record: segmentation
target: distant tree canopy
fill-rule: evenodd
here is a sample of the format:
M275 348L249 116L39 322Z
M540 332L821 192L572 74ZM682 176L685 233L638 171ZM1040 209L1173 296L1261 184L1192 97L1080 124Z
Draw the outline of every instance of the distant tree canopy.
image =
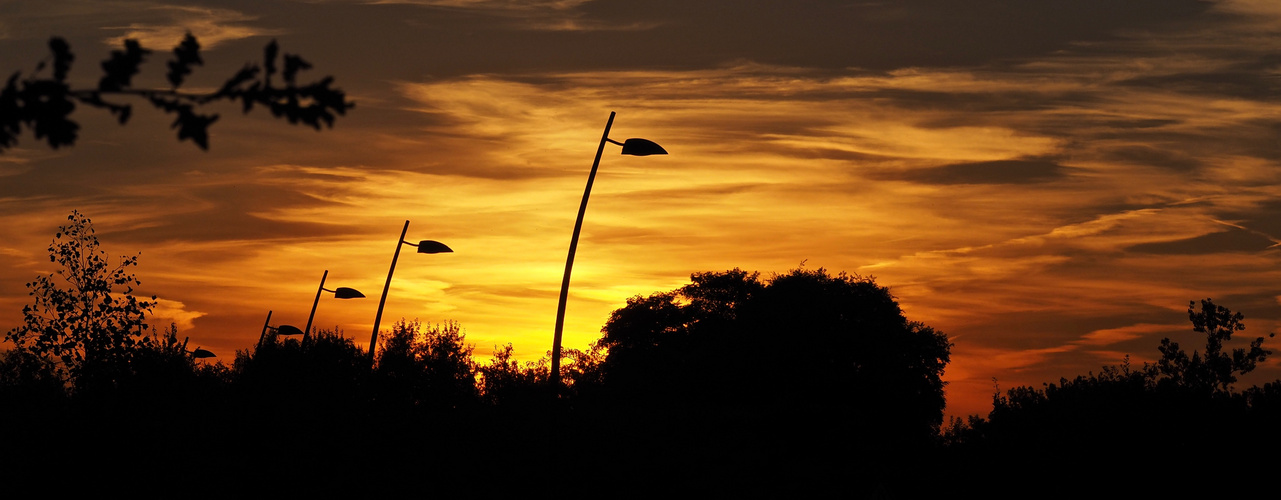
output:
M430 409L445 409L461 407L478 401L479 395L476 378L476 366L471 357L474 347L467 343L458 322L451 322L424 329L418 321L401 320L395 324L379 351L374 373L382 391L379 396L383 403L392 402L407 406L417 406Z
M615 395L645 404L689 408L748 409L750 414L771 415L770 428L783 421L820 429L837 442L843 436L862 441L874 435L893 435L895 440L928 440L937 434L945 404L941 375L949 360L950 344L946 336L922 324L908 321L887 288L877 285L873 279L801 268L763 281L757 274L736 269L721 273L696 273L690 284L673 291L634 298L611 315L598 345L609 350L600 367L602 383Z
M212 93L191 93L178 90L194 67L204 64L197 39L189 33L174 50L165 76L171 87L167 89L141 89L132 87L132 80L151 51L143 48L136 40L125 40L123 50L114 51L101 65L104 74L94 89L72 89L67 80L75 56L66 40L56 37L50 40L51 57L39 62L32 73L24 78L21 72L12 73L0 93L0 152L15 145L23 127L30 129L37 139L44 139L51 148L74 145L81 127L69 117L78 103L109 110L123 126L132 115L132 105L103 99L107 97L133 96L145 100L165 113L177 115L171 127L177 129L178 140L190 140L202 149L209 149L208 129L220 116L216 114L200 114L197 108L215 101L240 102L246 114L257 105L268 108L275 117L309 125L318 130L324 125L331 127L335 118L354 106L341 90L331 87L334 78L328 76L316 82L301 84L297 81L298 72L311 68L311 64L297 55L285 53L278 66L278 46L274 40L265 47L262 64L248 64Z
M1060 380L1059 384L1045 384L1044 388L1018 387L994 395L994 408L987 422L976 420L971 423L995 433L1020 433L1055 427L1057 432L1038 438L1062 440L1074 444L1094 442L1084 436L1115 435L1118 428L1131 439L1138 439L1140 428L1161 429L1177 421L1176 427L1199 421L1208 424L1210 416L1226 418L1234 415L1223 407L1249 408L1251 391L1237 392L1233 386L1238 376L1250 372L1272 352L1262 347L1264 337L1256 337L1247 347L1224 352L1224 345L1234 333L1245 329L1243 316L1204 298L1198 311L1196 302L1189 302L1188 315L1195 332L1206 334L1205 352L1195 351L1190 355L1167 337L1158 348L1162 357L1153 363L1131 368L1128 357L1120 366L1104 366L1101 372ZM1165 440L1167 436L1159 432L1149 432L1153 441ZM1090 432L1078 432L1084 425Z
M1181 349L1178 343L1165 338L1158 349L1163 354L1155 368L1164 377L1166 383L1193 389L1223 393L1230 392L1239 375L1243 375L1254 370L1258 362L1264 361L1271 352L1262 348L1264 337L1256 337L1247 348L1239 348L1224 352L1224 343L1230 340L1233 333L1244 330L1243 315L1213 303L1211 299L1202 299L1200 312L1196 310L1196 301L1189 302L1188 313L1194 331L1206 335L1205 353L1194 351L1190 356Z
M1231 465L1240 478L1272 473L1274 462L1244 459L1263 449L1273 449L1281 442L1276 434L1264 431L1281 419L1281 381L1238 391L1234 386L1238 376L1250 372L1272 352L1263 348L1264 337L1256 337L1245 348L1225 349L1233 334L1244 330L1243 315L1206 299L1189 303L1188 316L1194 331L1205 335L1205 350L1188 353L1166 337L1158 347L1161 357L1155 362L1132 368L1128 356L1120 366L1104 366L1101 371L1037 387L1019 386L993 396L993 409L986 419L973 415L967 421L953 420L943 435L954 452L972 459L952 471L954 484L973 482L976 488L983 484L983 471L992 470L1009 471L1011 487L1023 480L1030 487L1041 487L1044 464L1067 457L1093 455L1103 450L1135 451L1153 460L1138 460L1136 464L1111 467L1098 464L1088 470L1076 471L1072 481L1060 481L1055 490L1064 497L1095 496L1103 488L1115 495L1138 491L1147 496L1164 496L1165 492L1187 497L1202 488L1219 493L1218 481L1156 481L1135 471L1149 462L1160 464L1172 457L1240 457Z

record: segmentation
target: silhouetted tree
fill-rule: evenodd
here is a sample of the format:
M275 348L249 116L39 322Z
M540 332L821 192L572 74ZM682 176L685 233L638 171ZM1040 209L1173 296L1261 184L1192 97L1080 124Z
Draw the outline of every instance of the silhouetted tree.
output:
M178 339L178 331L175 324L171 324L167 329L150 336L140 346L130 359L131 376L125 380L126 389L137 398L162 398L174 401L194 389L194 384L199 372L195 361L184 342Z
M546 363L530 362L522 363L516 360L512 344L506 344L502 349L494 351L493 356L489 363L477 366L477 372L479 376L481 393L486 403L496 406L507 406L526 407L536 404L541 405L552 397L548 390L546 382L549 367Z
M237 351L230 373L231 379L227 401L210 412L219 419L206 429L221 447L217 453L198 455L211 469L235 476L270 474L291 478L298 490L316 492L323 485L333 485L328 476L338 469L350 471L369 462L375 447L367 430L370 412L370 369L365 351L336 330L320 329L305 340L271 336L255 348Z
M1281 380L1276 380L1259 386L1252 387L1244 391L1244 395L1252 411L1255 420L1265 426L1281 420Z
M479 396L476 380L476 368L471 356L474 346L467 344L458 322L452 322L423 329L418 321L401 320L394 325L390 334L380 348L375 370L376 382L385 404L402 405L407 408L442 409L456 408L476 402Z
M584 396L595 396L606 389L603 385L602 364L605 358L605 349L597 345L587 350L571 349L562 349L562 355L560 385L552 389L546 382L550 371L550 351L540 359L522 363L516 360L514 349L510 343L500 349L496 349L490 362L476 367L481 393L486 403L496 406L531 410L536 406L546 406L550 401L558 399L575 399Z
M696 273L690 283L677 291L630 299L627 306L612 313L598 344L609 351L602 364L606 383L619 383L640 391L647 387L667 395L692 389L699 399L714 398L760 401L762 397L789 408L837 408L858 413L906 412L917 433L935 433L942 420L943 397L941 375L950 355L946 337L921 324L907 321L888 290L869 278L798 269L762 283L757 274L736 269L725 273Z
M131 371L130 362L151 339L144 335L147 326L144 320L154 304L155 297L141 300L133 295L133 287L141 283L127 268L137 265L138 256L123 256L115 265L100 247L90 219L75 211L68 217L69 223L61 227L49 249L50 260L61 268L26 285L35 303L23 308L24 324L9 331L5 336L20 350L54 362L59 373L81 391L93 386L104 388L113 387Z
M791 406L813 409L820 412L835 411L853 427L866 426L856 432L871 435L888 433L896 439L929 441L938 432L945 403L941 376L951 354L947 337L920 323L908 321L887 288L879 286L870 278L845 275L829 276L821 269L812 271L799 269L772 279L760 293L750 319L759 326L755 340L760 353L767 355L762 366L772 368L763 384L775 391ZM780 339L807 340L815 352L805 356L777 356Z
M906 319L890 293L871 278L799 269L762 281L757 274L737 269L722 273L695 273L690 284L677 290L629 299L628 304L612 314L597 345L608 352L599 366L605 399L621 410L613 417L620 446L643 450L635 455L681 464L663 469L662 474L685 474L686 468L716 466L707 473L741 483L745 492L761 481L817 487L839 474L875 481L879 472L890 472L932 445L938 433L944 406L942 372L950 356L950 344L945 335Z
M1242 313L1233 313L1225 307L1216 305L1209 298L1201 300L1201 309L1197 312L1195 300L1189 303L1188 314L1195 331L1206 335L1205 353L1194 351L1190 357L1180 348L1179 344L1167 338L1163 339L1159 348L1162 355L1156 366L1169 384L1189 389L1224 393L1230 391L1238 376L1253 371L1258 362L1264 361L1271 352L1262 348L1264 337L1258 337L1250 343L1249 349L1238 348L1225 353L1223 349L1224 343L1230 340L1233 333L1245 329Z
M95 89L72 89L67 80L74 58L67 41L56 37L49 41L52 59L40 62L26 79L20 71L11 75L0 92L0 151L14 145L24 126L33 131L37 139L44 139L51 148L74 145L80 126L69 118L77 103L109 110L123 126L132 115L132 105L109 101L104 98L131 96L140 98L166 113L177 115L171 127L177 129L179 141L189 139L202 149L208 149L208 128L220 117L216 114L202 114L197 111L203 105L218 101L240 102L245 113L257 106L267 107L274 116L320 129L322 124L331 127L335 118L354 106L341 90L331 87L334 78L327 77L312 83L300 84L297 80L298 72L311 68L311 64L299 56L286 53L280 59L278 45L274 40L266 46L262 63L247 65L212 93L191 93L178 90L194 67L203 64L198 41L189 33L173 51L173 58L167 62L169 89L145 89L132 87L132 80L151 51L143 48L136 40L125 40L123 50L112 51L110 58L102 63L104 74ZM41 76L48 66L49 74Z
M253 350L239 350L231 370L235 390L250 412L263 412L264 418L315 425L323 414L327 418L339 418L359 413L365 405L369 369L362 350L339 332L322 329L304 341L293 339L280 340L273 334Z
M954 420L945 433L949 457L961 466L950 471L950 491L984 491L988 485L981 475L991 468L1010 472L1002 484L1015 489L1031 488L1066 496L1094 495L1106 490L1111 495L1186 495L1220 491L1213 481L1150 481L1156 468L1167 463L1158 457L1246 457L1256 449L1269 449L1281 443L1280 439L1257 430L1276 421L1278 402L1277 382L1239 392L1232 390L1237 375L1248 373L1271 352L1262 348L1263 337L1256 338L1248 347L1225 352L1224 345L1234 333L1244 330L1243 315L1203 299L1199 311L1191 301L1188 312L1195 331L1206 335L1206 350L1189 355L1168 338L1162 340L1158 362L1131 369L1128 356L1119 366L1106 366L1099 372L1047 384L1040 388L1021 386L994 395L993 408L987 418L972 416L965 422ZM1132 450L1157 461L1141 459L1109 466L1097 463L1081 468L1068 478L1048 486L1039 473L1045 463L1068 457L1095 454L1104 449ZM1270 470L1268 463L1245 460L1234 462L1234 468L1245 477Z

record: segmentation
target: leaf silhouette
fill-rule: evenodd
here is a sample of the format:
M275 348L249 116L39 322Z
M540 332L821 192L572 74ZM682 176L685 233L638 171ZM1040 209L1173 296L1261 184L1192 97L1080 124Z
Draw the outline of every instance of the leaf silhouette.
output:
M313 68L311 63L296 54L283 54L283 70L276 65L280 47L274 39L264 49L262 64L249 64L227 79L217 91L210 93L190 93L177 90L197 66L204 66L199 43L194 35L188 33L173 50L173 59L166 62L166 78L172 87L168 90L132 88L132 80L151 51L142 47L136 40L125 40L123 50L112 50L109 58L100 64L104 73L95 89L70 89L66 83L74 57L66 40L56 37L49 41L53 74L51 78L37 77L47 63L38 64L34 75L24 79L21 72L14 73L0 90L0 151L15 145L24 127L54 148L73 145L78 137L79 125L69 117L78 102L111 112L122 126L133 116L131 104L107 101L106 96L143 98L163 112L177 115L171 127L178 129L178 140L190 140L202 149L208 150L208 129L218 118L218 114L199 114L197 107L216 101L239 101L245 114L257 106L266 107L275 117L286 119L292 124L306 124L317 130L333 126L336 117L354 106L341 89L334 88L332 76L301 85L296 81L300 71ZM271 80L280 71L286 87L276 87Z
M54 79L60 82L65 81L67 74L74 59L74 55L70 51L69 44L62 38L55 37L50 40L49 46L54 55Z
M189 107L181 110L177 119L173 124L171 128L179 128L178 135L179 140L190 139L195 143L203 150L208 150L208 127L220 117L217 115L201 115L195 114Z
M137 40L125 40L125 51L112 51L111 58L101 64L105 74L99 83L99 90L108 92L113 91L119 91L130 86L132 77L139 72L139 68L145 57L150 51L142 48Z
M168 80L175 89L181 85L186 76L192 72L191 66L196 65L203 65L203 61L199 54L200 46L197 40L191 33L187 33L183 40L173 51L175 58L167 63L169 70L166 76Z

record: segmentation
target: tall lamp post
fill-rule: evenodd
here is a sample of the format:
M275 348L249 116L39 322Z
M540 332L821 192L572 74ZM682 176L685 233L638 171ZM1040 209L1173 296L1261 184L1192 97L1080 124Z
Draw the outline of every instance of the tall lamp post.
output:
M385 285L380 300L373 328L368 355L370 364L372 365L379 334L380 323L389 289L402 245L413 246L417 248L417 253L431 254L440 253L453 253L452 249L442 243L432 240L423 240L416 244L404 240L410 221L406 220L397 244L395 250Z
M560 386L560 373L559 369L564 321L570 281L574 258L589 197L606 142L622 146L621 154L625 155L644 156L668 153L661 146L649 140L637 138L630 138L621 143L613 140L608 137L616 113L611 111L599 144L580 205L568 253L559 299L551 359L550 383L555 387Z
M304 332L304 342L308 338L313 322L314 317L322 292L329 292L334 294L337 299L365 298L364 294L354 289L345 287L341 287L331 290L324 288L325 283L327 278L328 270L325 270L322 276Z

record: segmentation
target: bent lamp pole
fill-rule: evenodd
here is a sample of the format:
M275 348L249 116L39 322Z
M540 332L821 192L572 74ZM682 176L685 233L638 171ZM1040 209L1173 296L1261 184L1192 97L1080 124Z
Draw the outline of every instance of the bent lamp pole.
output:
M611 111L597 150L580 205L568 253L560 294L552 349L549 382L553 387L560 387L560 366L561 348L568 293L574 259L590 194L606 142L622 146L621 155L645 156L668 153L661 146L649 140L637 138L631 138L621 142L610 139L609 135L616 113Z
M332 290L324 288L325 283L327 278L328 270L325 270L319 285L307 323L304 329L304 341L306 341L309 337L314 317L322 292L329 292L334 294L337 299L365 298L364 294L352 288L342 287Z
M416 244L404 240L410 221L406 220L394 252L391 264L378 307L368 352L369 363L372 367L378 340L380 323L392 278L402 245L413 246L417 248L417 253L431 254L440 253L450 253L454 251L444 244L433 240L422 240Z

